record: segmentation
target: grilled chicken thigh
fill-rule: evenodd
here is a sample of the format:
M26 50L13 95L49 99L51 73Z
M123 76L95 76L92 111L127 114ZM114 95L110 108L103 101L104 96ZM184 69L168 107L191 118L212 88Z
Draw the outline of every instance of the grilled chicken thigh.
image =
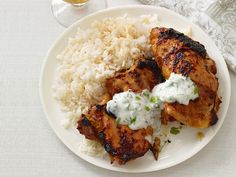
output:
M189 105L185 105L177 103L165 104L164 111L163 115L175 118L177 120L187 125L194 127L201 128L205 128L216 123L218 119L216 114L219 108L220 100L217 94L218 86L218 80L215 75L216 73L216 69L215 62L209 58L207 54L204 46L198 42L194 41L188 37L183 34L178 32L173 29L163 28L155 28L151 30L150 39L154 56L157 63L160 68L165 79L168 79L172 72L183 75L189 77L194 81L198 88L199 97L195 101L190 101Z
M85 116L87 120L86 120L89 125L93 131L92 134L89 130L86 134L78 125L80 132L85 134L86 137L95 140L99 141L104 147L110 156L111 162L116 161L120 164L124 164L128 161L142 156L151 148L151 144L144 138L149 135L152 135L153 131L151 127L145 128L147 129L132 130L126 125L118 125L114 116L110 115L106 111L106 105L100 106L102 105L97 105L91 107L88 114L81 116L84 118Z
M145 59L147 60L142 60L138 62L138 64L131 67L130 69L117 72L113 77L107 79L106 83L106 87L108 91L109 95L113 96L116 93L131 90L136 93L141 92L145 89L152 90L153 87L157 84L164 80L161 74L161 72L156 63L155 60L149 59Z
M116 123L116 117L110 113L106 112L106 102L116 93L131 90L135 92L141 92L145 89L151 90L156 84L160 83L163 79L157 66L156 61L147 59L149 60L140 60L137 65L132 66L130 69L117 72L114 77L107 79L106 85L107 89L107 93L103 100L103 105L96 105L91 107L86 115L82 115L78 122L77 128L86 138L100 142L104 147L110 156L111 162L116 161L120 164L124 164L128 161L142 156L151 148L156 158L159 152L158 147L158 143L155 143L155 148L152 148L150 143L145 138L146 136L154 134L151 127L145 128L147 129L132 130L126 125L120 125ZM155 141L160 141L157 137Z

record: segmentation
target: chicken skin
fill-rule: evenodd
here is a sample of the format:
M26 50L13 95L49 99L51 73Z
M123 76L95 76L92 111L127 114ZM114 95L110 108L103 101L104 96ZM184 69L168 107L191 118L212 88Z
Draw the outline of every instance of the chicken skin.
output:
M156 63L155 60L149 59L145 59L147 60L140 60L137 65L132 66L130 69L117 72L113 77L107 79L106 83L106 87L108 91L109 95L113 96L116 93L122 92L130 90L137 93L141 92L145 89L149 90L150 92L154 86L163 81L164 81L164 78L162 77L161 72Z
M116 161L120 164L124 164L129 161L142 156L149 150L151 149L156 159L159 152L159 144L155 142L155 147L152 147L149 141L147 141L145 137L153 134L153 130L150 126L146 128L136 130L132 130L126 125L121 125L117 123L116 118L112 113L106 111L106 102L116 93L122 92L126 91L131 90L135 92L141 92L145 89L151 90L152 88L163 80L159 69L155 61L155 60L148 59L146 60L141 60L135 65L130 68L130 69L117 72L113 77L107 79L106 84L107 93L100 105L96 105L92 106L86 114L81 116L78 122L77 127L81 134L85 135L86 138L100 142L109 155L112 163ZM159 142L158 137L154 141Z
M219 82L215 75L217 71L216 70L215 62L209 58L203 45L191 39L183 34L178 32L173 29L169 28L157 28L152 29L150 36L150 40L152 47L152 51L154 55L156 61L161 70L163 75L167 80L172 72L188 77L197 85L199 97L195 101L190 101L189 105L185 105L177 103L178 102L165 104L163 116L172 117L177 120L184 124L192 127L201 128L205 128L215 124L218 119L217 114L216 114L219 108L220 100L217 94Z
M116 161L120 164L124 164L128 161L142 156L151 148L151 144L144 138L147 136L152 135L153 131L151 127L145 128L147 129L132 130L126 125L118 125L114 116L106 112L106 105L100 106L102 105L96 105L91 107L87 114L82 116L82 119L86 119L87 123L83 122L87 127L90 126L92 131L89 131L86 133L78 126L79 131L85 134L86 138L98 141L102 144L109 155L112 162ZM82 124L77 124L80 125Z

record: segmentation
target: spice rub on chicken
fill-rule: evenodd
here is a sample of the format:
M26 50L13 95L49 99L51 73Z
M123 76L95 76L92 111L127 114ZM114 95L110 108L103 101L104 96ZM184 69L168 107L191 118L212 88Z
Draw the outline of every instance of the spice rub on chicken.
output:
M117 161L120 164L124 164L128 161L143 156L150 148L157 158L159 152L158 148L155 143L155 148L153 148L149 141L147 141L146 137L153 134L153 130L151 126L144 128L136 130L132 130L126 125L121 125L117 123L115 116L110 113L106 111L106 102L116 93L122 92L126 91L131 90L135 92L141 92L145 89L151 90L154 86L160 83L163 79L161 75L160 71L155 61L150 59L145 60L140 60L138 63L127 70L123 70L118 72L111 78L107 79L106 84L107 93L102 105L98 105L92 106L89 110L87 114L81 116L81 118L79 119L77 128L86 138L100 142L104 147L104 148L111 158L111 162ZM159 141L157 137L155 141Z
M84 133L87 138L91 138L92 140L96 140L100 142L104 147L104 148L111 158L111 162L116 161L120 164L124 164L128 161L142 156L151 148L151 144L144 138L147 136L152 135L153 131L151 127L145 128L147 129L132 130L126 125L120 125L116 123L116 118L106 112L106 107L104 104L103 106L99 105L92 106L86 115L83 115L83 119L87 119L86 121L89 122L91 128L93 132L92 134L90 131L88 133L81 131L81 124L88 127L88 124L84 125L85 122L78 123L78 128L81 133Z
M207 54L204 46L181 33L173 29L169 28L159 28L157 27L152 29L150 36L150 39L154 56L157 63L160 68L165 79L169 78L172 72L188 77L197 85L199 96L196 100L192 101L187 105L180 104L176 102L174 103L166 103L164 109L163 115L168 119L173 118L183 123L192 127L205 128L215 124L218 119L217 114L216 114L219 108L220 100L217 94L219 84L216 75L216 67L215 63Z
M106 87L108 91L109 95L113 96L116 93L132 90L134 92L139 93L143 91L144 89L151 90L154 86L162 81L164 81L164 79L161 74L161 72L156 63L155 60L149 59L145 59L147 60L142 60L138 62L138 64L131 67L130 69L117 72L113 77L107 79L106 83Z

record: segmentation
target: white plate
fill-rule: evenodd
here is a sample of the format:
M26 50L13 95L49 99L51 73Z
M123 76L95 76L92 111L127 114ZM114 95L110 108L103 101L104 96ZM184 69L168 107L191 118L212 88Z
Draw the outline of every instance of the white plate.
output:
M197 26L188 21L184 17L166 9L158 7L146 6L124 6L126 7L121 7L109 9L95 13L82 19L74 24L63 33L54 44L49 51L43 65L40 81L40 95L43 108L50 125L56 134L67 147L81 158L97 166L115 171L130 172L147 172L154 171L170 167L180 163L191 157L202 149L213 138L220 128L225 118L229 103L231 90L229 74L225 62L216 46L208 36ZM172 141L160 155L159 160L155 161L151 153L147 153L145 156L130 162L123 166L115 165L111 165L108 159L97 158L89 156L80 152L79 147L82 137L77 130L66 130L59 124L64 115L61 111L57 103L53 98L52 86L55 75L55 71L57 66L56 56L67 44L68 38L75 35L77 27L84 29L88 28L92 21L108 17L115 17L124 15L126 12L130 17L146 14L158 14L161 26L172 27L178 30L183 29L183 27L192 27L192 37L196 40L204 44L209 54L215 61L217 66L218 72L217 76L218 76L220 85L219 90L219 95L222 96L222 104L220 105L220 109L218 113L219 120L216 125L204 130L205 136L202 141L196 140L196 135L197 129L189 128L182 130L180 134L171 136Z

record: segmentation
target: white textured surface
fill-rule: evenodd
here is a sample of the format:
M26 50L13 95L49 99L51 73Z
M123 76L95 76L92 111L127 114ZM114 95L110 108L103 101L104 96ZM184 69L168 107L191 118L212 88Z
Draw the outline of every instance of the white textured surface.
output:
M56 136L49 126L40 105L38 93L38 82L41 65L45 55L48 49L56 38L64 29L53 18L50 11L50 0L45 1L37 0L0 0L0 177L47 177L51 176L58 177L68 177L72 176L87 177L106 177L115 176L142 177L146 176L151 177L157 176L170 177L232 177L236 176L236 108L236 76L231 73L232 91L231 102L226 120L222 128L213 140L202 151L192 158L181 164L172 168L153 173L141 174L125 174L104 170L89 164L76 156L65 147ZM108 6L116 6L122 4L140 4L134 0L109 0Z

